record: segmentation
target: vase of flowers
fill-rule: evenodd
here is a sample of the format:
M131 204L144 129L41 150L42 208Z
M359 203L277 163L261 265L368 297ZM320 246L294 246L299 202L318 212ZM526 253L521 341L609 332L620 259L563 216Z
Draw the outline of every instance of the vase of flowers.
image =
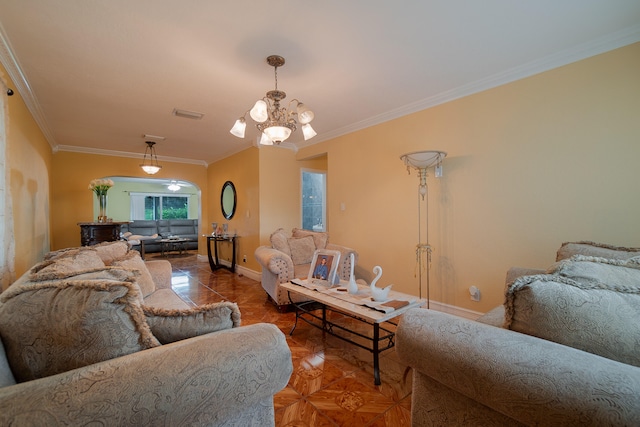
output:
M96 222L107 222L107 192L114 184L111 179L95 179L90 182L89 189L93 191L96 195L98 199L99 205L99 214Z

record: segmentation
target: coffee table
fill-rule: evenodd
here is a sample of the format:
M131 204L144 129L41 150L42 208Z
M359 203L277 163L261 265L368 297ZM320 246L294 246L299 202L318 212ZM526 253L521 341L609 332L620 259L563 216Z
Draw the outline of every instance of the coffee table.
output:
M289 334L292 335L300 319L322 331L373 353L374 385L380 385L379 353L395 347L395 331L382 325L386 323L395 326L394 320L411 308L421 307L426 304L426 300L407 294L391 291L389 295L389 300L385 303L373 303L370 297L370 289L360 284L358 293L355 297L348 294L345 287L341 286L329 288L321 287L317 290L295 283L289 282L280 284L288 292L290 300L296 311L296 320ZM328 312L334 312L372 327L372 335L362 333L349 326L349 321L342 324L328 320L327 316ZM309 300L302 302L293 302L292 295L307 297ZM356 341L346 335L357 336L368 345ZM378 305L378 309L371 308L364 303L374 306ZM382 309L388 310L388 312L378 311ZM297 281L303 283L307 281ZM320 314L315 313L320 310Z

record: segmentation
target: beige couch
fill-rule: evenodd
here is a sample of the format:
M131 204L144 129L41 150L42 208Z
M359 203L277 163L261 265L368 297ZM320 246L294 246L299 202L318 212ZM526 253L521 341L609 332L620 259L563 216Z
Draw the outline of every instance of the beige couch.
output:
M142 262L137 251L129 251L124 241L83 248L76 248L49 254L46 260L32 268L0 296L0 425L40 426L45 425L234 425L253 426L274 425L273 395L286 386L292 371L291 354L282 331L270 323L240 327L240 313L236 304L227 302L189 308L170 288L171 266L167 261Z
M262 269L261 283L272 302L282 311L286 310L290 303L288 293L280 288L280 283L285 283L295 278L306 278L308 274L313 255L316 249L322 249L335 250L341 252L338 270L338 274L341 280L349 280L351 269L351 262L350 255L354 253L355 263L357 263L357 252L353 249L344 246L328 243L329 235L325 232L316 232L295 228L288 234L284 229L280 228L270 235L271 246L261 246L256 249L255 256Z
M512 269L507 276L505 305L484 316L476 322L429 310L417 309L408 312L400 322L397 333L397 350L401 360L413 369L412 425L477 425L510 426L520 425L595 426L638 426L640 420L640 249L616 247L585 242L564 243L557 253L558 262L545 271Z

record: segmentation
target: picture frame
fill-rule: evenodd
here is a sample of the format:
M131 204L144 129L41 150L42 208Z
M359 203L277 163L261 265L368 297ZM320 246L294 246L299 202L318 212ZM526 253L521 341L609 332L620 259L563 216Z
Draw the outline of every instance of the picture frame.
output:
M329 287L336 284L339 284L340 279L337 273L341 253L335 250L317 249L314 253L310 267L309 273L307 279L308 283L316 285L323 285Z

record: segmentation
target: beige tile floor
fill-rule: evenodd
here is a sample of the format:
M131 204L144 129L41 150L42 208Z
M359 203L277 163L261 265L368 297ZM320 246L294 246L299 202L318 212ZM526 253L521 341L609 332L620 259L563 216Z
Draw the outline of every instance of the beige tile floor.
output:
M411 375L406 375L406 369L398 360L394 349L381 353L380 360L382 385L375 386L373 381L372 353L331 336L323 336L321 331L303 322L299 323L291 337L289 333L296 317L293 313L281 313L267 300L266 295L259 282L224 270L212 273L206 261L198 261L196 254L191 251L185 254L162 257L158 254L149 254L147 259L160 258L168 259L173 265L172 287L187 302L194 305L223 301L237 302L241 312L243 325L264 322L276 324L285 334L292 353L294 371L286 388L274 396L276 426L410 426L411 384Z

